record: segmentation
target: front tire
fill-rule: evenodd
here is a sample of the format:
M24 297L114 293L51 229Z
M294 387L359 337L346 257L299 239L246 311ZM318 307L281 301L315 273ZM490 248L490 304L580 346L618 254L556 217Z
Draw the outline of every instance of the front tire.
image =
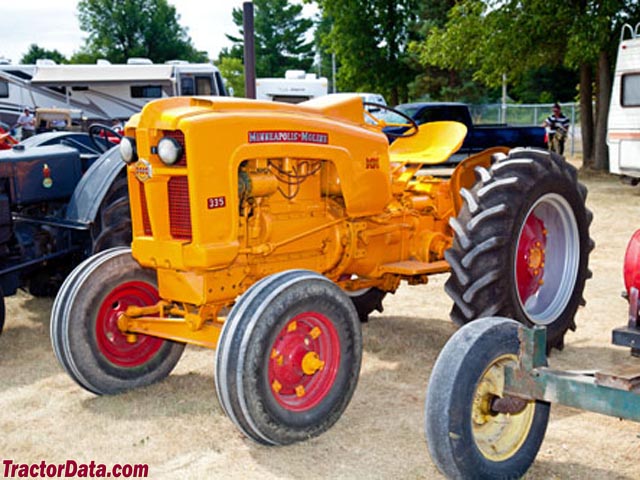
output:
M454 301L451 317L460 326L477 318L497 315L513 318L528 326L543 325L547 327L547 348L563 349L566 330L575 328L574 317L579 305L584 304L582 296L586 279L590 277L587 258L594 244L588 236L592 215L585 205L587 190L577 179L576 169L557 155L546 151L529 149L514 149L509 156L496 162L489 170L479 169L477 182L472 189L460 191L465 202L457 217L449 221L455 233L453 246L444 254L451 267L451 275L444 288Z
M74 270L64 283L54 301L51 319L51 337L55 354L63 368L82 387L96 394L114 394L154 383L167 376L177 363L184 349L184 344L178 343L140 334L131 338L119 330L117 323L118 316L130 305L143 306L152 305L159 301L155 272L143 269L133 260L130 249L121 247L107 250L87 259Z
M494 409L494 400L505 396L503 390L504 366L517 366L519 349L518 322L503 318L486 318L466 325L451 337L437 359L430 377L425 406L425 434L431 456L438 469L449 478L500 479L521 478L533 462L544 438L549 416L550 404L542 401L522 401L521 409L513 413L502 413Z
M303 270L291 270L267 277L254 285L245 292L234 306L225 322L218 342L215 379L218 398L225 412L235 425L249 438L266 445L285 445L315 437L330 428L344 412L356 388L362 356L362 341L358 316L350 300L338 286L319 274Z

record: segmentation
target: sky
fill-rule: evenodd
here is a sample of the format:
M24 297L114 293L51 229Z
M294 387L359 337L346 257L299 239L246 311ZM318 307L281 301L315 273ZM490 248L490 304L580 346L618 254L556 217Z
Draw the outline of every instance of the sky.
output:
M16 1L2 0L0 4L0 17L5 22L0 34L0 58L4 57L16 64L27 51L33 42L50 51L56 49L68 57L80 49L86 35L80 30L76 15L78 0L20 0ZM215 59L222 48L231 45L224 33L237 34L238 30L232 22L232 8L242 6L244 0L168 0L170 4L174 5L180 17L180 24L188 29L188 33L197 49L207 51L210 58ZM305 6L305 16L312 16L313 7Z

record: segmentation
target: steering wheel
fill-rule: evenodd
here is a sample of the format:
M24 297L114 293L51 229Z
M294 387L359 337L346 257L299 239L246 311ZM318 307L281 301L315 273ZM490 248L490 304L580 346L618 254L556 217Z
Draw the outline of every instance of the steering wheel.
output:
M390 127L405 127L409 129L401 133L385 132L387 136L395 138L402 138L414 136L418 133L419 126L418 125L413 118L402 112L386 105L364 101L363 103L365 115L371 119L379 128ZM389 123L373 115L366 107L371 107L390 112L395 114L407 120L407 123Z
M106 125L100 124L92 124L89 128L88 133L91 141L98 151L104 153L112 147L120 142L122 135Z

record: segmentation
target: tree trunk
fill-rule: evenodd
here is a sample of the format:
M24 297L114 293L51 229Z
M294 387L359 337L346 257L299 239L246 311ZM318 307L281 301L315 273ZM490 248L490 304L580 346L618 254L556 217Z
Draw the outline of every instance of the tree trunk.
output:
M608 149L606 142L607 130L607 122L609 110L611 93L611 66L609 57L606 51L600 51L598 62L598 86L597 97L596 120L595 143L595 157L593 166L597 170L608 170L609 166Z
M580 122L582 139L583 155L583 167L589 167L593 164L594 128L592 101L593 92L592 89L592 80L591 65L584 63L580 67Z
M399 93L397 85L395 85L391 87L391 92L390 105L394 106L394 107L399 104Z

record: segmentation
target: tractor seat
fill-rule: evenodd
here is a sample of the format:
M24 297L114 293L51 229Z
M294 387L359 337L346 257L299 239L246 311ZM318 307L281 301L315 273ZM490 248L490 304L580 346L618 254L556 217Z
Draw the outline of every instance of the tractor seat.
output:
M460 148L467 134L467 127L462 123L450 121L438 121L420 125L416 134L409 137L399 137L389 148L390 162L403 165L412 164L433 165L445 162L448 158Z

